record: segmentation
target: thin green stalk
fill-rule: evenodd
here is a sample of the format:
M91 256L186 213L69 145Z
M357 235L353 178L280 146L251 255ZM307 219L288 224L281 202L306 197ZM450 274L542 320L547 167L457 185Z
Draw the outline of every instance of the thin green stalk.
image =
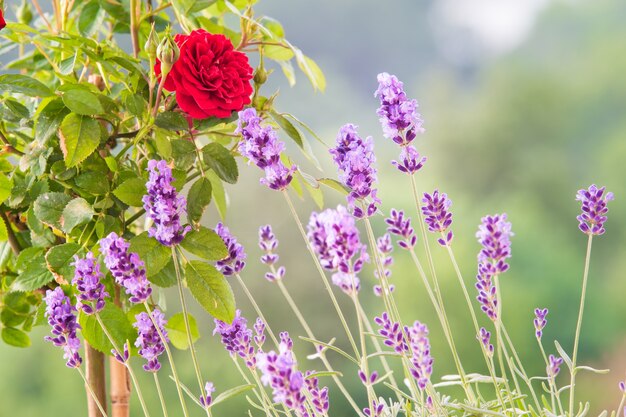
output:
M80 367L76 368L82 378L92 398L96 404L102 416L107 417L107 413L105 411L93 389L86 378L86 377Z
M552 410L553 413L556 413L555 396L558 396L558 391L556 385L555 378L548 378L548 384L550 389ZM543 358L546 365L546 370L549 366L549 361L544 348L540 338L536 338ZM564 414L561 402L559 397L558 405L561 415Z
M289 207L292 215L304 240L308 250L315 263L317 269L339 317L351 345L357 357L359 355L357 347L348 325L327 278L323 269L308 239L301 221L298 216L292 201L286 189L283 193Z
M523 380L525 381L530 391L538 411L541 409L540 403L525 369L522 362L512 341L503 323L502 331L503 329L503 334L510 348L514 358L517 363L518 369L521 371Z
M577 360L579 340L582 323L585 302L586 292L592 245L593 235L589 233L588 239L584 270L583 279L583 284L579 312L576 329L572 359L571 377L570 386L569 413L570 417L573 417L574 404L575 400L575 383Z
M272 414L276 417L278 417L277 413L270 401L270 408L268 408L264 399L254 387L252 390L256 397L259 402L263 407L267 416L269 416L271 410ZM229 355L239 372L242 376L245 381L248 385L253 385L237 361L236 357ZM263 386L257 383L258 389L262 392L264 392Z
M512 410L515 410L515 404L514 404L510 386L508 380L506 370L503 359L503 346L499 323L495 322L496 336L496 348L499 365L501 370L502 376L506 389L508 395L508 399L510 403Z
M367 354L365 335L363 323L360 313L360 305L357 292L353 291L351 297L354 304L357 320L359 332L359 337L361 346L360 369L364 372L367 379L366 380L365 384L368 397L368 403L372 405L372 400L376 398L373 386L369 382L370 375ZM352 273L352 282L353 288L355 288L356 282Z
M264 316L261 310L248 289L244 282L239 273L237 273L236 277L238 281L256 312L261 319L264 323L267 329L270 336L276 347L279 347L279 342L274 333L271 329L268 320Z
M174 266L177 279L177 284L179 296L183 312L183 315L188 342L194 368L201 394L203 397L206 395L204 387L203 380L198 362L194 344L192 337L188 314L188 309L186 305L183 288L182 277L177 254L176 247L172 245L172 253ZM210 417L210 413L208 408L205 408L207 416Z
M144 400L141 389L137 381L133 370L129 363L124 362L124 364L128 370L130 376L137 393L143 412L146 417L149 417L150 415ZM99 313L95 312L95 316L104 333L111 343L113 347L119 354L123 354L123 351L119 349L114 340L102 320Z
M168 417L168 414L166 405L162 392L161 386L156 372L154 372L153 375L158 394L163 412L164 416L164 417Z
M156 321L152 315L152 311L150 307L147 302L144 302L144 306L165 348L166 354L168 358L174 379L177 391L183 412L184 417L188 417L188 412L187 408L182 391L180 382L171 351L167 340Z

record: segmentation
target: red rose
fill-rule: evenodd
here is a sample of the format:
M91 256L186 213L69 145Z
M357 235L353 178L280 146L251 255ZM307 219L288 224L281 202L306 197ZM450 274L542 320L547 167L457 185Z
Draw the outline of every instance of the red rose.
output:
M2 29L6 26L6 22L3 15L3 11L4 10L0 9L0 30Z
M250 96L253 91L250 81L253 75L253 70L250 66L246 55L234 49L230 40L222 35L209 33L201 29L192 31L189 35L176 35L174 39L180 49L180 56L173 66L164 84L166 90L176 92L177 101L180 108L193 118L202 119L212 117L225 118L230 116L233 111L238 111L251 102ZM161 73L161 65L158 60L154 68L158 77Z

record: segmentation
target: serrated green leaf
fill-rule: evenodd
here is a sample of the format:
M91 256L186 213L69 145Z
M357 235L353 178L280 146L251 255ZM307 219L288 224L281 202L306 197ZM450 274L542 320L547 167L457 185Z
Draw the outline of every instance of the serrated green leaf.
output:
M95 151L100 142L100 127L97 121L88 117L70 113L63 120L60 127L61 140L60 144L63 154L66 166L70 168L75 166L81 162Z
M20 74L5 74L0 76L0 92L17 93L32 97L47 97L52 95L53 93L46 85L28 76Z
M34 215L43 223L61 230L61 225L60 221L65 207L70 200L69 196L63 193L55 192L49 192L41 195L37 198L34 204Z
M64 232L69 233L77 226L87 223L92 219L95 213L91 205L83 198L75 198L66 205L63 211L60 223Z
M96 94L93 93L81 87L77 87L65 91L62 97L64 104L73 112L79 115L87 116L88 115L95 115L103 113L104 110Z
M196 147L194 143L187 140L178 139L170 142L172 147L172 156L175 161L175 166L179 169L186 170L192 166L195 161L196 157Z
M155 285L162 288L168 288L173 286L177 284L177 279L176 272L173 259L170 259L168 263L158 272L154 274L147 277L150 282Z
M107 177L100 172L91 171L87 171L82 173L75 177L74 182L80 189L93 195L103 195L109 192L109 182Z
M12 284L10 289L13 291L32 291L42 287L52 281L53 281L54 277L47 268L45 259L42 254L41 256L29 263L25 270L20 274Z
M130 252L136 252L145 263L146 271L146 275L150 277L156 274L166 266L170 260L172 256L171 250L167 247L161 244L155 239L149 237L147 232L143 232L142 234L136 236L130 240Z
M79 15L78 24L78 28L81 35L86 37L90 37L101 24L104 16L102 12L98 1L92 0L83 7Z
M147 191L145 184L145 180L138 177L128 179L118 186L113 192L114 195L124 203L130 206L137 207L143 206L142 198Z
M226 219L227 207L227 202L226 195L223 184L220 179L213 171L206 172L206 176L209 180L211 182L213 199L215 202L218 211L222 220Z
M39 247L27 247L22 250L17 257L15 264L15 269L19 272L23 272L29 264L41 257L44 253L43 249Z
M19 347L23 348L28 347L32 344L29 336L24 332L20 330L14 328L8 327L4 327L1 334L3 341L7 344L15 347Z
M233 156L225 147L218 143L213 142L207 145L202 149L204 162L223 180L234 185L237 182L239 174L237 164Z
M67 282L71 282L74 274L74 268L72 264L74 261L74 256L81 252L81 246L76 243L65 243L53 247L46 253L45 257L48 269L56 276L64 278Z
M181 245L184 249L197 256L203 259L215 261L223 259L228 256L228 251L221 237L213 230L201 226L198 230L193 230L188 233L187 234L181 243Z
M145 101L141 95L132 93L126 89L122 94L123 103L127 110L132 114L139 117L143 114L145 107Z
M167 330L170 341L177 349L184 350L189 349L188 336L183 313L181 312L175 314L169 318L165 327ZM192 315L187 314L192 341L194 344L200 337L200 336L196 320Z
M124 312L112 302L107 302L103 310L98 313L106 329L113 339L117 348L121 350L128 339L131 347L137 337L137 332L134 328ZM87 315L82 312L79 315L79 323L82 328L81 332L89 344L97 350L109 356L113 346L99 324L95 315Z
M176 131L185 131L189 129L189 125L187 119L182 113L169 111L170 112L163 112L158 114L155 120L155 125L159 127L167 130Z
M40 106L35 124L35 139L41 143L44 143L55 134L59 126L69 111L65 106L61 98L57 98L47 102L44 100Z
M225 277L220 273L213 266L201 261L190 261L185 268L187 284L189 289L194 297L206 311L214 317L227 323L231 323L235 315L235 300L232 290Z
M59 65L59 72L63 75L68 75L72 73L73 73L76 62L78 55L78 50L74 55L63 60L61 62Z
M187 197L187 216L191 223L199 223L206 208L210 204L212 196L212 186L210 181L206 177L201 177L191 186Z

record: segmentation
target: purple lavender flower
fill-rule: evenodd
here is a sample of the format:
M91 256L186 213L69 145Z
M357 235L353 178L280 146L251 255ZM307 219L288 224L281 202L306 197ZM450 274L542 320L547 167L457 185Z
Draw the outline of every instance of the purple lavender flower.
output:
M391 254L393 250L393 247L389 233L385 234L377 239L377 248L380 260L382 265L384 277L388 279L391 275L391 271L389 268L393 263L393 258ZM375 295L380 297L383 293L383 286L378 284L374 285L373 290ZM389 291L391 292L395 291L395 287L392 283L389 286ZM375 271L375 276L380 279L378 271Z
M237 274L246 266L244 261L246 257L243 246L237 242L237 240L230 232L228 228L219 222L216 226L215 231L222 239L226 246L228 251L228 256L216 263L216 267L223 275L228 276Z
M258 348L260 349L264 343L266 339L265 334L266 325L260 317L257 317L256 321L254 325L254 332L255 330L254 340Z
M76 287L78 291L78 300L77 307L88 315L101 311L105 305L105 298L110 295L105 291L105 286L101 281L104 276L100 271L100 267L92 252L88 252L84 258L81 258L76 255L72 264L75 268L75 273L72 282Z
M130 244L112 231L107 237L100 240L100 249L104 257L105 264L118 284L125 288L125 292L129 295L131 303L142 303L148 299L152 293L152 289L149 282L146 277L146 271L144 263L137 253L129 253Z
M554 378L559 374L560 370L560 366L563 362L563 359L559 357L555 357L554 355L550 354L549 357L549 364L546 369L547 375L550 378Z
M160 369L161 365L157 359L165 350L164 342L168 344L169 340L165 326L167 322L163 313L156 307L149 316L146 312L139 313L135 317L136 321L133 325L138 331L138 337L135 342L135 346L139 348L139 354L148 362L142 366L146 372L156 372ZM159 330L166 340L162 340L159 334ZM155 322L158 327L158 331L155 326Z
M385 221L388 225L387 229L389 233L402 237L404 239L398 241L398 245L405 249L412 249L415 245L417 241L417 237L415 235L414 230L411 226L411 222L410 218L404 218L404 211L398 211L392 208L390 217L385 219Z
M499 274L508 270L509 266L505 260L511 257L511 246L510 237L514 235L511 230L511 223L507 221L507 214L495 214L497 215L483 217L476 236L482 248L478 256L479 263L492 263L495 268L495 274Z
M621 381L618 383L618 387L623 394L626 395L626 379L625 381Z
M371 406L363 409L364 414L368 417L383 417L384 406L384 402L378 402L375 398L372 402Z
M213 399L212 400L212 395L215 390L214 386L212 382L206 382L205 387L205 395L199 397L199 401L203 408L209 408L212 403Z
M380 328L378 332L384 339L384 344L389 347L393 348L394 352L400 354L407 353L409 348L404 336L400 323L392 321L387 312L383 312L380 317L375 317L375 322Z
M421 208L425 222L431 232L444 234L444 237L438 239L438 243L442 246L450 246L453 238L453 232L448 230L452 222L452 213L448 210L452 202L445 193L440 193L436 189L432 194L424 193L422 201L424 204Z
M373 150L374 145L371 136L364 139L358 136L355 125L347 124L341 128L336 140L336 147L330 150L334 161L338 168L340 181L350 189L347 199L349 207L352 211L355 217L359 218L372 216L376 211L380 201L377 197L377 190L372 187L377 178L375 166L376 159ZM365 212L355 204L358 202L364 202L368 199L370 200Z
M319 213L313 212L307 227L308 231L307 235L310 242L321 263L324 268L335 272L332 277L333 282L349 295L360 290L360 282L357 275L362 269L363 265L368 259L366 246L360 242L359 232L354 219L343 206L338 206L336 210L332 209L327 209Z
M375 384L378 378L378 374L375 370L368 376L365 372L360 369L358 371L359 380L360 379L362 383L366 386L373 385Z
M413 141L418 133L423 133L423 120L417 110L418 105L416 100L409 100L406 95L403 89L403 83L399 81L396 76L385 73L380 73L377 78L379 85L374 95L380 99L380 106L377 112L383 128L384 136L391 139L399 145L404 146Z
M111 353L115 359L119 362L123 364L127 363L127 362L130 357L130 352L128 343L124 343L122 352L118 352L117 350L113 349L112 348Z
M80 340L77 336L76 332L81 328L76 319L76 309L71 303L69 297L66 296L61 288L58 287L53 290L47 290L45 298L46 308L45 315L48 319L48 323L52 327L51 331L53 335L44 337L45 340L54 344L55 346L63 348L67 367L76 368L80 366L82 362L82 358L79 354L80 344Z
M483 327L481 327L480 332L477 336L477 338L481 343L485 350L485 351L489 357L493 357L494 351L494 346L490 343L491 333L488 331Z
M221 335L221 342L229 353L234 356L238 356L242 358L249 369L255 369L256 363L255 350L251 343L253 336L252 330L247 327L247 320L241 316L240 310L236 310L236 314L233 322L229 324L218 319L214 319L215 327L213 334Z
M254 108L249 108L239 112L239 117L238 126L235 132L241 134L243 139L239 144L239 152L260 168L264 170L266 177L260 182L275 190L285 190L293 178L293 174L298 167L294 166L287 168L280 159L280 155L284 148L284 143L278 139L276 132L272 127L267 125L261 126L262 120Z
M271 225L267 225L259 227L259 247L264 251L264 255L261 256L261 262L269 266L273 266L279 259L279 255L275 253L275 251L278 245L278 241L273 233ZM286 271L284 266L280 266L275 272L266 272L265 277L269 282L274 282L284 277Z
M305 375L305 381L306 387L310 395L312 403L317 413L323 416L327 416L329 408L329 395L328 388L324 387L320 389L319 384L319 379L311 376L314 373L311 371L307 371Z
M261 352L257 354L258 367L262 374L261 379L264 385L271 387L274 401L283 404L288 408L296 412L297 416L303 416L306 412L305 405L306 397L304 393L305 381L302 372L298 371L295 356L287 343L281 342L279 345L279 352L271 351L267 353Z
M400 155L400 159L397 161L393 159L392 163L398 170L404 173L411 175L419 171L423 167L427 160L427 158L420 155L418 151L411 145L409 145L402 148Z
M156 238L160 243L166 246L171 246L179 244L182 240L187 232L191 230L189 226L183 227L180 222L181 215L185 213L186 199L179 195L172 184L173 178L171 169L164 160L150 160L148 163L149 179L146 184L147 190L147 194L143 198L144 208L149 218L154 222L154 226L148 230L149 236Z
M542 332L547 323L546 317L549 312L547 308L540 309L539 307L534 310L535 315L535 319L533 321L536 333L536 338L541 339L543 332Z
M481 305L482 310L494 323L498 317L498 307L497 290L495 286L494 279L496 273L494 265L489 263L481 263L478 267L477 282L475 285L478 291L477 299Z
M410 345L412 353L411 362L413 366L411 370L413 377L417 380L418 386L422 390L426 388L430 379L432 373L433 359L430 353L430 345L428 337L428 329L426 325L419 322L420 321L415 321L413 326L405 328L405 330L410 340Z
M579 222L579 229L584 233L590 235L601 235L605 233L604 224L606 222L608 210L607 203L614 199L614 194L610 192L605 193L606 187L598 188L594 183L587 189L582 189L577 192L576 200L581 201L581 207L582 213L576 218Z

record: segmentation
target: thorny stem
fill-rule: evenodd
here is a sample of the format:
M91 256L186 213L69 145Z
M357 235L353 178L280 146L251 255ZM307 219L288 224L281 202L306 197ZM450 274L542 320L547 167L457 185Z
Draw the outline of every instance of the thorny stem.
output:
M97 406L102 415L102 416L107 417L107 413L105 412L103 407L93 389L86 378L86 377L80 367L76 368L82 378L90 394Z
M240 275L241 274L236 274L237 279L256 312L261 319L264 323L267 328L269 334L276 347L279 347L279 342L274 333L271 329L269 323L263 314L261 310L248 289Z
M168 417L167 409L165 401L162 392L161 386L156 372L154 372L153 375L158 394L163 412L164 416L164 417Z
M570 387L569 410L570 417L573 417L574 404L575 398L575 383L578 348L580 334L582 323L585 301L587 284L591 253L592 245L593 235L589 233L588 239L584 270L583 277L583 283L580 304L573 349Z

